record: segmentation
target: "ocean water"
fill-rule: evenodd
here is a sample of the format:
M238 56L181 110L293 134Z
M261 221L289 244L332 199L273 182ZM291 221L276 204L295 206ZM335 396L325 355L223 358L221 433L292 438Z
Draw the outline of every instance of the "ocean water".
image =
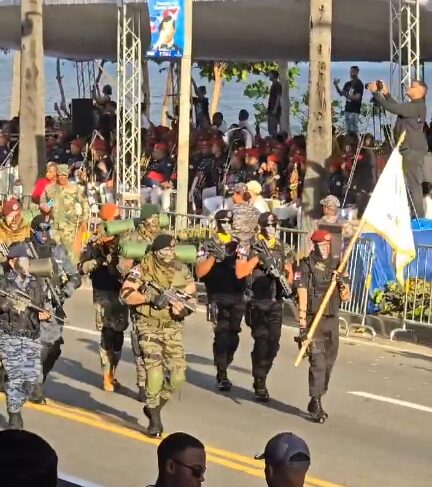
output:
M223 114L228 125L236 121L240 109L247 109L253 116L254 110L253 105L255 101L244 96L243 91L248 82L253 81L256 77L251 76L249 81L224 83L219 109ZM342 83L349 79L349 64L358 64L360 68L360 78L364 83L378 79L388 80L390 71L389 63L332 63L332 78L340 78ZM157 126L160 122L162 105L165 88L167 72L159 66L150 62L151 112L151 119ZM12 76L12 54L0 54L0 119L9 119ZM45 58L46 99L46 114L54 114L54 102L60 102L60 96L56 78L56 60L52 58ZM63 83L67 100L77 97L77 84L74 63L69 61L62 61L62 67ZM297 80L297 87L291 90L291 95L298 98L307 90L308 76L308 64L303 62L300 66L300 75ZM431 87L428 96L428 120L431 120L432 98L432 65L427 64L425 71L425 80ZM193 68L193 77L199 85L203 84L207 86L209 99L211 98L212 90L212 84L200 79L198 68ZM108 63L104 68L112 77L116 78L116 64ZM102 75L101 84L108 83L112 85L115 93L114 81ZM291 123L294 132L298 132L300 128L298 120L293 119ZM369 101L369 94L365 93L364 101ZM340 98L334 89L333 98Z

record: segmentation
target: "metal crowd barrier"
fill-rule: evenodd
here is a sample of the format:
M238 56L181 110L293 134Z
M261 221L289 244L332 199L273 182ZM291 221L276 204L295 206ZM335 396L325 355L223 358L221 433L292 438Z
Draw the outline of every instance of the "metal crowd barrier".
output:
M350 323L343 317L339 318L345 327L345 333L348 337L350 330L363 328L370 331L373 341L376 336L375 329L365 323L369 301L372 270L375 257L375 245L372 240L360 238L355 245L350 257L347 268L347 272L349 276L351 293L351 299L341 305L340 309L356 318L356 321Z
M432 263L432 245L418 245L416 248L417 255L416 260L407 267L406 276L404 307L402 326L393 330L390 334L390 338L392 341L397 333L411 333L415 335L414 330L407 327L407 324L421 326L432 326L432 271L430 267Z

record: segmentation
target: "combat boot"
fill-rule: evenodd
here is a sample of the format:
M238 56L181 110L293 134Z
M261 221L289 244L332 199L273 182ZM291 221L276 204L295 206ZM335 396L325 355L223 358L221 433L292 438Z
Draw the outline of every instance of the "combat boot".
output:
M29 400L33 403L42 405L46 405L46 399L44 395L42 384L36 384L34 388L33 392Z
M264 378L255 378L253 386L255 393L256 400L260 402L268 402L269 400L269 394L268 390L266 386L266 379Z
M115 390L116 389L120 387L120 383L118 381L115 377L115 375L116 367L111 365L110 368L109 372L108 374L111 382Z
M146 395L145 386L139 386L138 395L138 401L142 403L144 403L146 400Z
M217 386L220 391L230 391L232 387L232 382L228 379L226 371L218 369L217 375L216 376Z
M112 377L110 373L111 372L104 372L103 377L103 390L107 392L113 392L114 390L114 386L112 382Z
M150 408L145 406L143 410L145 415L149 420L149 425L146 432L147 436L157 438L161 437L163 431L163 427L160 414L161 406L160 404L157 408Z
M321 398L320 396L316 396L311 398L307 408L308 411L311 415L312 419L321 422L328 418L328 414L323 410L321 402Z
M8 429L12 429L21 430L23 429L23 421L20 410L19 412L15 413L8 412L9 416Z

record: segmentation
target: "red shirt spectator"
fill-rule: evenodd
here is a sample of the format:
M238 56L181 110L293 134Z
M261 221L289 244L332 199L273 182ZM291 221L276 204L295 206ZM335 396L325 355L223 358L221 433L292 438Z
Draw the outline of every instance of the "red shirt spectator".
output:
M36 182L31 196L34 203L38 204L40 203L40 199L48 185L56 181L57 173L57 167L55 163L48 163L45 177L38 180Z

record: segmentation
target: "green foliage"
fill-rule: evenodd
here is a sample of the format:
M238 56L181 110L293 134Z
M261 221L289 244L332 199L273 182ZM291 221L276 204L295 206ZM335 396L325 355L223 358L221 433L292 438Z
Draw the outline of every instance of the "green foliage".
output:
M429 316L431 312L430 304L432 289L432 282L420 279L409 279L406 284L407 288L407 293L398 283L394 282L386 284L383 290L375 290L372 297L372 303L378 308L378 314L400 318L404 317L405 305L408 319L419 321L429 321Z
M267 75L273 70L277 70L278 68L277 63L273 62L251 62L239 63L227 61L198 61L197 65L200 71L200 77L206 79L210 82L215 80L215 68L219 70L224 80L228 82L235 81L239 82L243 81L247 81L250 75Z

